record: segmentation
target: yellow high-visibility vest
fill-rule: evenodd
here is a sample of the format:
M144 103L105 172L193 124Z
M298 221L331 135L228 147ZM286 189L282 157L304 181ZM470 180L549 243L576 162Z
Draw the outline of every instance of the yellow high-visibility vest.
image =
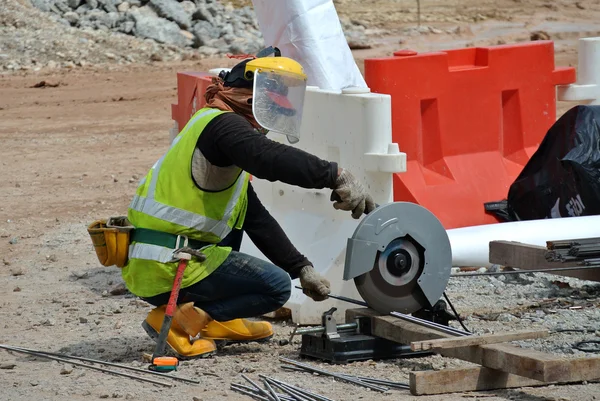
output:
M128 210L128 219L134 227L150 229L187 237L191 239L217 244L234 229L240 229L243 224L247 207L247 192L249 175L240 169L240 173L236 181L228 188L218 192L204 191L197 187L192 177L192 156L198 140L204 129L211 120L224 112L216 109L203 108L194 115L174 140L169 150L154 165L140 183ZM173 259L173 249L157 245L136 242L132 242L129 247L129 262L122 270L122 276L132 294L142 297L149 297L171 291L177 264ZM206 277L219 267L231 252L231 248L210 245L201 249L207 258L205 262L190 261L184 274L182 288L192 285Z

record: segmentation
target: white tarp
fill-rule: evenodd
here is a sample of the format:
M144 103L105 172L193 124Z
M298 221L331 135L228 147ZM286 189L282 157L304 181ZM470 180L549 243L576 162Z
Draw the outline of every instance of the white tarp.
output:
M338 91L346 87L367 87L366 83L357 66L344 35L338 15L332 0L252 0L256 14L265 42L265 46L271 46L278 47L284 56L292 58L300 63L308 76L308 85L316 86L321 89Z

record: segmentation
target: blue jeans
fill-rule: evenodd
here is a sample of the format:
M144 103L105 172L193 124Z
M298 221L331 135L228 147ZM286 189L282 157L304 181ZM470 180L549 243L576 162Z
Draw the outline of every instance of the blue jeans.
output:
M199 282L188 287L181 289L177 303L183 303L194 302L195 306L204 310L214 319L218 321L226 321L238 318L255 317L276 310L285 304L291 295L291 280L287 272L273 264L243 253L232 251L223 264L207 277ZM144 300L155 306L160 306L168 303L170 293L164 293Z

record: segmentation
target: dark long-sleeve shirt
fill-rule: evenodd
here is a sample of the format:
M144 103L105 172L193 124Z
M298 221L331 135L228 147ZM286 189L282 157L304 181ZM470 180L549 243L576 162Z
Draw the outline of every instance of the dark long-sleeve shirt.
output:
M197 143L197 147L209 162L220 167L235 165L256 177L272 181L278 181L297 186L316 189L329 188L334 189L338 168L337 163L323 160L302 150L273 141L256 131L244 117L234 113L225 113L213 119L204 130ZM309 264L309 260L296 249L278 223L263 206L251 185L248 189L248 206L243 228L255 245L270 261L288 272L292 278L296 278L301 268Z

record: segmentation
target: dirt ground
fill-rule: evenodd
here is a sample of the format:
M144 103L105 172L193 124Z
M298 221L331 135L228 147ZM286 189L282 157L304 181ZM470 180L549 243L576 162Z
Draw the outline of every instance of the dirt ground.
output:
M71 69L7 72L0 76L0 280L0 343L74 354L145 368L142 353L151 353L154 345L140 326L151 306L127 293L110 293L122 282L118 268L100 268L84 228L95 219L125 213L138 181L168 146L172 102L176 102L176 72L187 70L204 71L211 67L233 65L230 59L207 59L176 64L156 63L125 66L99 65ZM383 395L318 376L286 372L279 368L278 355L298 359L298 343L280 347L276 341L290 335L289 323L278 321L273 343L229 346L212 358L183 362L177 375L199 378L201 385L178 384L171 389L52 362L2 352L0 362L0 400L87 400L101 398L120 398L142 400L244 400L249 398L229 391L229 382L241 382L241 371L256 379L260 372L303 386L336 400L414 399L439 400L485 399L490 400L592 400L600 398L600 383L590 383L414 398L405 391L393 391ZM339 13L364 23L374 44L373 48L353 51L361 69L363 58L386 55L403 47L420 51L526 41L534 31L543 30L555 41L557 66L577 66L577 37L596 36L600 31L600 1L536 1L506 0L484 1L421 1L421 24L434 28L427 33L416 31L416 1L361 1L336 1ZM477 305L486 305L486 313L505 313L529 307L534 310L554 289L544 280L534 295L524 297L519 304L496 302L500 293L491 291L494 279L479 279L471 284L479 289L467 292L461 283L450 285L449 293L474 330L485 331L487 327L527 327L528 323L517 319L498 324L477 318ZM437 356L414 359L364 362L325 368L407 382L409 371L465 366L462 362ZM578 313L580 321L599 325L597 292L589 290L589 283L568 279L569 288L580 293L588 287L584 313L557 303L552 307L567 319ZM559 116L573 104L559 102ZM42 81L55 86L31 87Z

